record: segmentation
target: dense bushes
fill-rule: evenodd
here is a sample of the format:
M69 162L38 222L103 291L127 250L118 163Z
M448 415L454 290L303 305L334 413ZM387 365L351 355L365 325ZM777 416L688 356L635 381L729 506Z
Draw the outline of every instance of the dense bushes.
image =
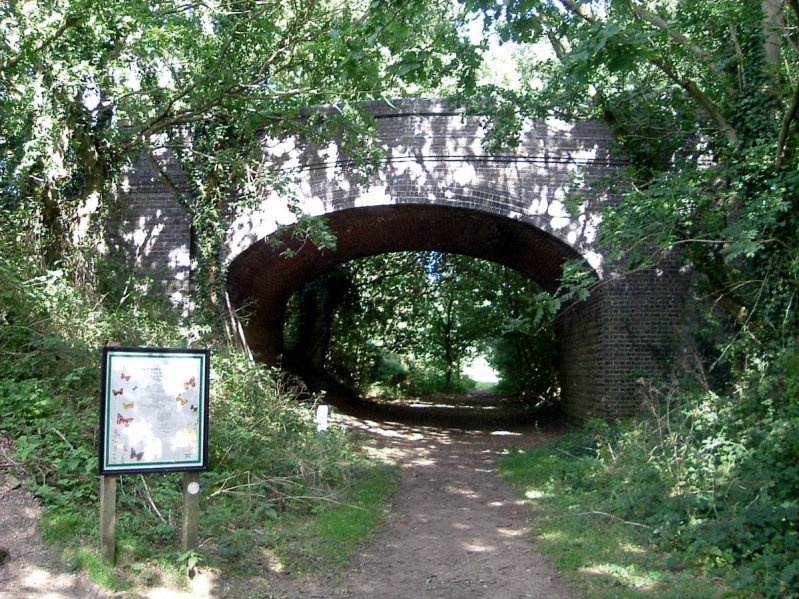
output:
M763 353L748 371L739 373L740 385L721 395L706 389L672 385L665 388L650 387L639 420L611 425L594 421L583 430L559 441L557 445L530 455L515 455L505 467L511 473L528 468L528 478L522 481L578 504L583 512L599 513L636 525L644 540L671 554L673 565L700 566L705 573L723 576L730 586L768 598L799 598L799 414L797 410L797 351L791 346L766 357Z
M156 297L158 292L132 273L119 277L113 294L102 295L72 282L64 272L40 270L34 259L0 252L0 273L5 281L0 301L0 433L14 439L17 452L10 457L29 478L34 492L48 506L43 531L50 540L66 543L81 564L96 543L98 483L97 479L101 348L105 344L159 347L211 346L212 350L210 469L202 475L203 517L200 530L204 554L218 560L235 560L256 544L275 548L286 542L279 523L292 514L322 512L353 480L373 467L357 456L343 431L333 426L322 439L316 432L310 404L296 401L301 389L274 371L252 363L205 330L179 323ZM182 499L178 475L119 476L117 497L119 562L134 563L151 560L175 564Z

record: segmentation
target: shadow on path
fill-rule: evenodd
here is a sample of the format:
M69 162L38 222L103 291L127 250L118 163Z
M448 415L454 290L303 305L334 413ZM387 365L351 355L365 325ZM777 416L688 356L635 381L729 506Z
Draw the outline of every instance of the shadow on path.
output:
M279 597L286 599L305 597L321 598L384 599L432 597L450 599L481 597L500 599L568 599L573 596L567 584L536 550L527 525L527 512L515 490L498 476L496 460L508 447L533 446L556 434L534 428L511 431L469 431L405 425L371 420L354 421L349 426L361 429L370 438L369 450L398 463L402 471L399 487L383 531L375 541L358 553L340 578L298 580L277 576L273 581Z
M447 394L443 393L421 398L400 398L392 400L364 396L356 389L344 385L330 375L309 371L300 375L311 394L324 392L326 401L347 415L364 420L387 421L405 424L461 429L480 430L525 426L536 426L557 427L560 421L560 405L553 402L535 406L528 398L512 395L497 395L483 391L460 394Z

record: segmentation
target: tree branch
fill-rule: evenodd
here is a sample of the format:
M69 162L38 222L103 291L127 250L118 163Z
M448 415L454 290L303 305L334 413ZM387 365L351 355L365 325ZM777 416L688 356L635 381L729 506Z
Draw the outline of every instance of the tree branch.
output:
M648 11L645 8L631 3L631 7L635 15L640 19L667 33L671 39L687 49L696 56L702 60L709 63L714 63L712 55L699 46L687 39L683 34L676 30L666 21L657 15Z
M170 112L176 103L190 94L202 84L207 83L223 66L223 61L236 37L245 31L237 25L221 48L220 53L215 65L200 79L192 83L176 94L159 114L139 129L131 139L133 145L137 139L146 138L156 133L184 123L201 119L204 112L218 105L235 91L259 86L268 79L268 67L284 53L278 51L274 52L261 66L258 72L251 80L244 83L235 83L218 91L214 97L199 107L190 107L177 114L170 117ZM297 34L285 40L284 47L292 46L295 42L308 39L308 33L300 35L301 26ZM299 93L307 92L309 90L291 90L287 92L274 92L270 97L290 96ZM245 22L241 27L247 26Z
M79 23L88 13L88 11L83 11L76 14L67 16L61 26L50 36L44 39L31 53L35 54L40 52L63 36L66 31ZM28 53L21 49L14 58L10 59L4 63L0 63L0 73L4 72L17 66Z
M671 24L664 19L640 6L631 3L631 8L638 19L647 23L663 31L675 42L687 50L701 61L708 64L713 71L718 74L723 72L722 66L715 60L711 54L690 40L681 33L673 28ZM734 92L728 85L726 88L728 94L732 96Z
M591 511L574 514L574 516L600 515L608 517L622 523L644 528L652 530L652 527L647 525L631 521L626 521L619 517L612 514L601 511L591 510Z
M743 67L744 59L743 50L738 36L737 27L735 24L730 24L730 33L738 63L736 67L739 79L739 89L742 90L747 86L747 80L745 70Z
M357 289L360 288L375 285L387 279L398 277L411 273L416 267L416 263L411 263L398 270L382 274L368 281L354 284L353 287Z
M198 87L200 83L206 81L222 68L223 60L235 37L235 30L234 34L230 36L223 46L217 61L213 68L199 81L193 82L172 98L159 115L154 118L135 134L134 138L148 137L159 130L163 130L165 126L159 125L159 121L165 121L168 123L174 124L175 119L167 119L172 108L179 100L185 97ZM216 97L215 100L205 104L210 108L222 99L224 92ZM198 110L183 111L185 114L198 112Z
M712 101L693 81L680 76L662 59L649 59L649 61L682 87L704 108L730 145L737 146L738 142L737 134ZM633 11L640 18L665 31L676 41L703 58L708 60L712 58L708 53L671 28L666 21L642 8L632 5ZM560 2L567 10L593 24L598 21L597 17L588 11L584 4L579 4L573 0L560 0ZM613 128L615 119L610 112L611 120L606 119ZM553 38L550 34L550 43ZM559 49L555 48L557 55Z
M664 74L682 87L703 107L717 127L731 146L737 147L739 142L737 135L734 129L726 120L709 97L692 81L678 75L663 59L648 59L653 64L659 68Z
M178 202L193 221L195 212L188 197L182 192L169 176L159 161L155 157L152 151L148 151L146 156L149 163L156 171L161 181L172 193Z
M791 125L799 109L799 83L794 90L791 104L785 114L783 118L782 124L780 129L775 162L775 169L778 173L782 167L787 141Z
M565 49L562 44L557 38L552 31L548 29L547 32L547 36L554 51L557 57L562 64L566 64L566 53Z
M571 12L592 24L597 23L597 17L587 8L585 4L579 3L572 0L560 0L560 3Z

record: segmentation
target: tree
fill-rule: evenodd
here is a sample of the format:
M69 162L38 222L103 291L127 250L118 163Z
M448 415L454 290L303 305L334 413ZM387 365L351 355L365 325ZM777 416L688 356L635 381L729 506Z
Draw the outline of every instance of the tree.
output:
M559 398L559 352L555 321L559 309L547 304L552 301L549 294L533 281L505 268L496 268L495 264L492 272L487 273L493 280L489 287L492 291L490 298L492 311L498 314L502 319L498 334L492 339L487 353L490 364L499 375L498 391L527 395L536 401L543 399L553 400Z
M520 114L604 118L612 130L619 149L632 162L620 205L605 213L600 239L613 251L617 272L655 265L663 255L680 256L696 276L695 292L713 302L702 302L675 358L671 376L642 387L647 414L631 427L611 427L612 462L629 488L630 472L646 473L635 486L649 494L654 501L614 501L610 512L627 520L653 524L652 540L685 562L702 563L713 573L728 574L734 591L776 599L797 594L796 546L782 541L797 534L795 518L776 516L797 495L796 458L799 453L799 328L796 305L799 284L799 134L796 115L799 110L799 4L794 0L761 0L757 2L626 0L477 0L472 3L508 41L549 43L552 58L536 57L525 65L528 86L511 94L492 88L485 91L500 133ZM700 477L688 483L683 465L689 462ZM588 478L593 489L604 483L604 474ZM635 465L648 436L651 441L642 463Z
M349 274L344 269L338 268L323 274L307 284L298 292L289 312L291 322L288 327L287 342L287 354L284 358L284 365L290 369L308 368L321 371L325 368L332 335L334 315L347 300L352 300L353 290Z
M651 263L677 247L705 277L705 290L750 334L766 337L780 335L785 326L796 330L794 296L797 283L797 202L799 188L797 115L799 96L796 26L799 22L799 3L770 0L754 3L723 1L674 2L538 0L505 1L475 0L469 6L484 13L487 27L495 27L503 39L526 44L548 41L552 57L530 59L522 67L528 85L510 94L492 88L485 91L501 129L508 126L508 105L512 114L554 115L568 119L597 116L609 123L620 151L632 160L631 181L620 207L607 213L602 231L603 240L628 269Z
M0 3L0 108L5 116L0 124L0 192L3 206L30 215L31 228L40 233L43 259L52 268L85 238L93 214L101 213L114 199L113 187L121 168L134 156L170 149L181 152L192 165L199 198L183 200L206 246L199 257L207 263L216 260L223 211L222 198L241 197L259 184L275 184L268 174L252 182L259 140L265 135L277 136L288 131L316 140L339 136L354 156L375 157L368 145L369 122L352 106L354 102L406 94L451 79L469 79L473 63L456 60L456 55L470 55L470 45L460 37L453 5L435 0L290 0L154 1L33 0ZM339 109L336 118L322 118L309 107L329 104ZM222 279L212 268L207 278Z
M307 284L291 303L287 331L288 349L290 353L304 352L300 360L331 371L342 381L366 390L376 382L393 387L413 379L416 388L452 391L460 387L460 375L464 362L479 354L489 355L508 391L517 392L529 391L537 397L557 390L557 351L553 322L541 319L541 289L529 279L500 265L466 256L433 252L406 252L380 255L351 262Z
M459 381L462 363L486 347L488 340L492 338L500 321L500 315L491 309L490 289L485 285L485 277L490 271L489 263L457 254L428 253L421 256L421 265L425 272L428 290L424 297L428 298L427 302L414 302L412 313L418 333L422 338L429 359L443 371L445 390L451 390L455 381Z

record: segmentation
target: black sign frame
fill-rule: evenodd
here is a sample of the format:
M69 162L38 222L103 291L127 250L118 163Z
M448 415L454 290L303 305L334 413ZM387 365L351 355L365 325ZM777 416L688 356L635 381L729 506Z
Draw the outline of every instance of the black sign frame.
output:
M210 349L149 348L105 346L102 353L101 389L100 398L100 443L99 474L106 475L138 473L203 471L208 469L208 443L210 392ZM184 457L180 459L160 459L147 454L169 441L171 452L184 451ZM185 443L189 451L180 445L174 450L175 440ZM172 439L163 437L171 433Z

